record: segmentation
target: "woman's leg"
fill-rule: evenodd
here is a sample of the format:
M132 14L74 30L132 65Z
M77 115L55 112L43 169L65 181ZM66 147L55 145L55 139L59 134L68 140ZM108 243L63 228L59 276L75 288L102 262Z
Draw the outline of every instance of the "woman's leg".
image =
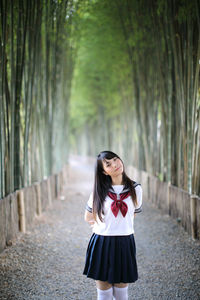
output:
M114 284L113 289L113 295L115 300L127 300L128 298L128 284L122 283L118 284Z
M96 280L96 284L97 288L102 290L106 290L112 287L112 284L108 283L110 282L104 281Z
M97 291L97 300L112 300L113 298L113 289L112 284L109 283L105 281L98 281L100 280L96 281Z

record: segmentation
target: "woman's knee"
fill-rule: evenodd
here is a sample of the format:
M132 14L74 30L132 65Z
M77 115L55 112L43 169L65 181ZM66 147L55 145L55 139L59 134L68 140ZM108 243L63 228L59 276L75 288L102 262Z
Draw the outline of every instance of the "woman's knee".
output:
M128 284L126 283L118 283L113 285L119 288L123 288L128 286Z
M112 284L108 283L110 282L104 281L96 280L96 285L98 289L102 290L106 290L112 287Z

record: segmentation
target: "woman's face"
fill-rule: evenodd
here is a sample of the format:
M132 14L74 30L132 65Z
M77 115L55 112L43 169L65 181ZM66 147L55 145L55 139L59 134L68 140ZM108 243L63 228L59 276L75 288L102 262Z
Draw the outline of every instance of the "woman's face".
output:
M121 175L123 172L123 164L121 160L119 158L115 157L114 158L107 160L109 159L105 159L101 162L103 163L104 174L111 176L111 178L114 177Z

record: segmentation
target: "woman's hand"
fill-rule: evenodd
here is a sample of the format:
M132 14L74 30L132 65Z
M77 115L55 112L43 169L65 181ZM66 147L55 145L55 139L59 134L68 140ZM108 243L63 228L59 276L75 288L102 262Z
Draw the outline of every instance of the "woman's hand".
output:
M92 220L87 222L90 224L91 228L93 228L95 223L95 222L96 221Z
M86 210L85 212L84 219L88 224L89 222L89 224L91 227L92 229L95 223L95 221L93 215L93 214Z

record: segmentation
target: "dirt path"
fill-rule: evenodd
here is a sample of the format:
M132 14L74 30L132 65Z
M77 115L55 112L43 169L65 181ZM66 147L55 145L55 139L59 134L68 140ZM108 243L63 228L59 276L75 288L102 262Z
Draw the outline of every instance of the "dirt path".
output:
M36 221L32 231L20 236L14 245L6 249L0 256L0 299L36 299L40 300L47 299L71 299L96 300L96 290L94 282L82 275L86 250L91 231L87 224L83 221L84 208L92 187L92 174L93 168L82 163L81 165L73 161L70 174L70 182L64 190L65 200L54 201L53 206ZM200 300L200 243L192 240L177 223L145 201L143 208L143 212L137 215L135 222L135 234L139 275L139 279L135 284L131 284L129 288L129 299L145 300L150 299L171 299Z

